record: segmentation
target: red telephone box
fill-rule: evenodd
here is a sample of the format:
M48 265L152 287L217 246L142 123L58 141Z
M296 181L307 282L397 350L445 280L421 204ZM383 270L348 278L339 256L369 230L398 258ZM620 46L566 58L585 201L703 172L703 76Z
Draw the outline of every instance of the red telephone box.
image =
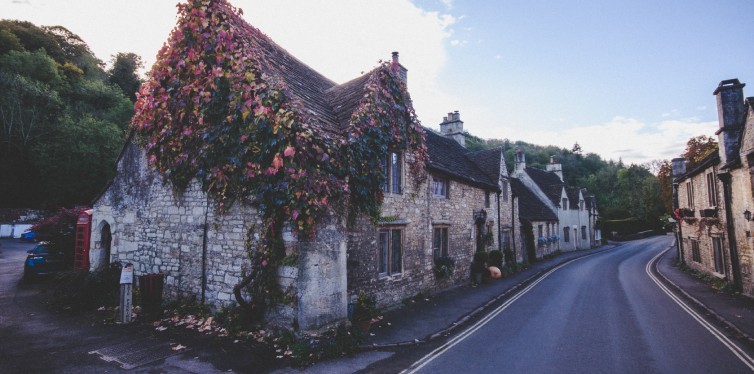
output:
M93 210L89 209L81 213L78 218L76 226L76 232L74 254L74 270L89 270L89 255L91 231L92 217Z

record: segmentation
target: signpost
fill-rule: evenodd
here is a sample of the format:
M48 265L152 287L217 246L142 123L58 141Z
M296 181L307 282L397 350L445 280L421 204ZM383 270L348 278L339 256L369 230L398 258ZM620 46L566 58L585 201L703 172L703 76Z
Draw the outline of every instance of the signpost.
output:
M129 263L122 268L120 279L120 292L119 323L131 323L132 307L133 264Z

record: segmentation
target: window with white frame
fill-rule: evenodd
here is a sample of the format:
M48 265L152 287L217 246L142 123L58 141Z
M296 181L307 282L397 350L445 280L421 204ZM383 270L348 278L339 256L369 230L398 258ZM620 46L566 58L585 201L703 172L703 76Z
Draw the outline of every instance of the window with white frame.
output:
M399 228L387 228L385 229L380 229L378 233L379 238L378 249L379 263L378 263L380 275L390 275L402 273L402 234L403 230Z
M563 241L567 243L570 241L570 232L569 227L564 227L563 230Z
M586 240L587 238L587 227L585 226L581 226L581 232L582 240Z
M562 198L562 202L561 209L566 210L568 209L568 199L566 198Z
M688 209L694 209L694 200L693 185L691 181L687 181L689 182L686 182L686 187L687 197Z

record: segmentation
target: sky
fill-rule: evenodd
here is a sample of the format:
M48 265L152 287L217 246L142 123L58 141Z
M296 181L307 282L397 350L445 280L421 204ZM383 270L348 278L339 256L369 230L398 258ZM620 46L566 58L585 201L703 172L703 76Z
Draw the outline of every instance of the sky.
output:
M460 0L229 0L244 11L245 18L289 52L330 79L342 83L361 75L398 50L401 64L408 68L408 87L422 125L436 130L446 114L458 110L468 132L482 138L521 140L536 144L571 148L577 142L586 153L596 153L605 159L639 164L658 159L670 159L681 154L689 137L701 135L713 136L718 127L716 103L712 93L721 80L735 78L750 85L744 88L745 96L754 96L754 0L702 1L631 0L627 1L579 0L464 1ZM40 25L60 25L79 35L105 63L117 52L137 52L149 68L176 22L176 0L0 0L0 18L25 20Z

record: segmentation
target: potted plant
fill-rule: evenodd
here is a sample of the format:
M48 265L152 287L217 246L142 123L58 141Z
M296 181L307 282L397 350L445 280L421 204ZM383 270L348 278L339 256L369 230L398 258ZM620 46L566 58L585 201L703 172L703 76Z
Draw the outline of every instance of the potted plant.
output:
M354 308L352 320L354 325L364 334L368 333L371 325L378 316L378 310L376 306L376 297L372 294L368 294L364 291L360 291Z
M452 257L446 256L434 258L434 270L435 276L439 279L447 279L451 278L454 272L455 261Z

